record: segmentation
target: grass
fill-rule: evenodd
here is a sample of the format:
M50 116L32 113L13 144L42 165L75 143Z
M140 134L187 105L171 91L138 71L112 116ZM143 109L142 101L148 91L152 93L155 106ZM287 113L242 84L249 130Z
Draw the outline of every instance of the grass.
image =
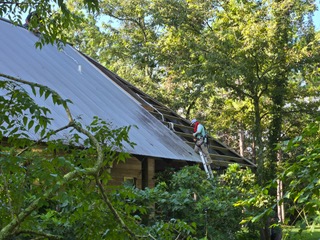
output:
M301 231L300 233L299 229L300 230L299 228L285 227L283 230L283 240L298 240L296 239L303 240L320 240L320 227L316 228L312 230L309 229Z

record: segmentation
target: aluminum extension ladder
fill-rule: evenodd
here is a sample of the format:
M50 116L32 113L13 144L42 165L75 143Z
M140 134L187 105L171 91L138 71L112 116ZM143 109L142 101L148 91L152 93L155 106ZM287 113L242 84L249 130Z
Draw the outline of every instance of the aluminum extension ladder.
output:
M214 178L213 173L211 167L206 158L202 152L200 148L199 151L200 157L204 167L205 171L207 175L208 179L213 178ZM172 122L168 122L168 126L170 130L171 129L174 133L175 132L174 125L174 123ZM161 113L163 120L164 121L163 115Z
M199 151L200 157L202 161L204 169L206 173L208 178L212 178L214 177L213 174L211 167L207 160L207 159L204 155L200 149Z

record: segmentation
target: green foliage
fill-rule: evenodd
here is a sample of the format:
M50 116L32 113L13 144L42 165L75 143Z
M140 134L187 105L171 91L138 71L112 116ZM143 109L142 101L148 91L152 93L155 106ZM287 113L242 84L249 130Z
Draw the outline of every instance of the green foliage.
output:
M301 130L308 124L313 122L318 114L319 98L319 33L315 33L310 17L316 7L312 1L276 1L271 3L267 1L169 1L163 0L106 1L100 2L99 14L89 16L84 22L83 6L87 13L98 10L98 1L59 2L36 0L30 0L20 3L3 2L0 6L0 16L17 13L9 16L13 22L22 24L21 14L35 10L39 18L32 18L29 29L40 35L39 47L46 43L59 43L67 40L140 88L188 118L194 116L205 121L207 127L231 146L238 148L238 130L244 130L246 154L257 161L259 167L258 176L262 187L255 186L247 193L243 184L248 181L235 174L239 170L232 167L225 180L233 187L231 193L237 193L241 198L238 204L245 207L246 223L250 230L252 220L260 226L272 212L275 202L273 197L275 181L271 181L276 173L275 161L278 149L274 149L275 144L284 139L292 139L302 134ZM28 138L28 132L38 133L42 140L50 138L55 132L47 128L53 120L47 117L50 110L36 105L20 85L1 79L1 88L6 93L0 96L0 137L9 136L10 146L2 146L1 158L7 171L1 186L5 215L0 215L7 222L18 210L7 211L14 200L23 208L21 193L8 188L13 180L19 190L25 181L53 184L62 180L64 175L42 162L40 156L35 156L35 163L47 168L53 173L31 168L33 177L27 178L22 173L28 169L23 165L33 161L33 156L28 158L20 153L31 154L24 149L32 149L32 143ZM283 165L281 178L289 188L286 196L293 213L306 214L308 223L317 221L319 191L317 178L318 142L305 134L302 139L288 142L288 150L282 160L288 163ZM167 221L159 223L159 229L182 229L184 221L195 222L183 213L195 204L189 196L194 192L201 193L199 182L190 181L196 188L186 180L182 181L189 189L173 178L165 184L160 184L155 191L162 200L157 203L163 207L160 213ZM82 173L94 163L98 147L92 147L93 139L84 141L88 149L81 151L62 145L60 141L54 142L48 141L48 154L67 150L72 156L59 159L62 169ZM101 142L110 144L104 151L107 164L125 158L122 154L117 158L110 146L121 143L120 139L127 140L126 129L111 132L107 123L97 118L89 129ZM229 197L229 193L217 187L211 194L217 204L212 206L200 196L198 209L199 225L204 229L203 209L208 207L207 215L224 207L229 210L230 201L222 204L216 198ZM51 97L54 102L66 107L67 103L45 87L31 85L31 92L46 98ZM77 145L83 140L83 134L72 132L71 144ZM65 225L69 227L64 234L74 234L73 229L81 236L81 225ZM33 187L35 192L28 196L28 202L32 202L40 191L40 187ZM95 232L107 235L111 230L107 227ZM179 216L179 220L170 222L168 216ZM218 225L213 221L212 229L219 233ZM111 229L121 229L112 220ZM102 172L103 180L108 181L108 173ZM119 134L119 138L112 138L108 134ZM97 26L99 18L106 19ZM83 220L87 226L91 226L89 221ZM179 205L181 200L188 208ZM40 204L48 204L42 198ZM171 193L175 187L180 190ZM15 147L25 147L22 151ZM198 174L190 174L198 179ZM79 28L73 25L81 24ZM90 178L90 184L95 180ZM219 185L214 181L213 186Z
M295 225L304 231L308 226L315 227L319 222L319 213L320 209L319 201L320 197L319 178L319 118L316 121L308 125L303 131L302 135L279 144L277 149L281 149L288 156L290 160L286 162L282 162L278 169L277 178L283 181L284 185L286 186L283 199L279 200L279 204L285 203L287 208L286 216L288 224ZM272 189L276 189L277 181L276 178L264 187L255 186L245 193L249 194L245 200L241 200L235 205L242 206L246 209L245 214L248 216L241 223L257 224L263 226L264 221L270 217L274 217L277 204L275 197L272 196ZM232 181L238 179L233 177Z
M18 84L11 81L2 81L0 82L3 93L1 97L0 106L0 119L1 123L0 130L0 137L9 136L8 141L17 146L24 146L28 140L28 132L32 130L35 134L39 132L42 138L46 134L46 130L45 130L50 123L52 119L47 116L50 111L48 108L43 107L39 107L29 95L27 91L23 87Z
M286 240L292 240L296 239L307 240L316 240L320 238L320 231L319 227L315 228L307 229L302 231L300 228L285 227L284 230L283 239Z
M244 133L244 155L259 163L259 174L261 182L267 182L274 177L275 169L274 161L275 157L274 146L281 138L290 138L301 133L301 127L314 119L318 104L317 97L320 85L316 84L319 58L319 39L314 30L310 17L315 7L312 2L298 1L287 1L287 9L281 1L270 4L268 1L170 1L137 0L133 1L101 1L101 11L94 17L88 17L86 24L68 33L71 41L82 51L88 54L125 79L187 118L196 117L203 121L213 135L235 149L239 149L239 129ZM74 6L77 11L81 10L81 3L79 8Z
M7 17L15 24L24 25L24 19L21 19L23 15L27 15L32 12L33 14L30 20L28 28L40 36L39 40L36 44L36 46L41 48L45 44L58 44L65 43L67 39L63 33L64 30L73 28L74 24L79 24L82 20L70 11L66 4L66 1L62 0L55 1L37 0L29 0L21 2L11 2L9 1L0 3L0 17ZM99 2L96 0L83 0L81 6L91 13L99 11Z
M64 178L69 172L76 171L80 173L85 173L85 168L89 167L95 163L96 159L96 153L93 146L85 149L81 149L70 146L63 145L57 141L53 142L47 142L48 147L43 147L38 150L39 145L34 147L35 152L29 150L18 158L14 147L1 147L1 180L0 187L2 207L0 208L1 216L0 225L2 228L11 221L14 216L19 214L25 206L37 198L43 198L39 204L38 209L34 211L30 217L23 222L20 227L22 237L24 230L33 231L42 230L58 236L65 236L65 239L84 238L89 235L95 238L100 238L105 230L104 222L112 222L113 216L106 208L95 182L94 178L81 174L77 177L63 184ZM116 140L103 147L103 152L107 154L104 164L107 168L114 162L122 160L128 157L127 153L114 154L113 147L117 141L127 134L126 130L108 131L107 136L109 137L111 132ZM98 179L106 184L110 178L109 173L101 168ZM53 194L45 198L42 197L44 192L53 192ZM103 136L100 131L98 136ZM15 234L19 235L20 230ZM83 229L87 229L84 233Z
M240 239L256 239L259 234L257 230L265 226L265 223L269 217L274 217L274 210L276 206L276 202L275 197L270 194L270 189L273 189L276 185L272 182L264 187L259 186L257 183L256 176L252 174L250 170L240 170L238 165L232 165L228 168L228 172L222 176L222 177L228 186L233 186L236 190L236 194L238 195L238 199L233 205L243 209L243 213L241 223L244 227L243 231L238 234ZM243 174L236 174L240 171Z
M63 239L85 238L88 234L99 239L107 229L101 224L103 217L100 212L109 212L109 221L115 217L110 204L107 208L103 189L97 187L97 183L103 182L107 184L111 176L107 170L115 162L126 160L129 155L123 152L123 144L135 145L128 138L129 127L116 129L105 122L96 117L86 130L78 123L74 121L68 106L72 101L62 99L59 94L42 85L0 74L4 78L1 82L1 120L1 139L2 143L0 147L0 199L1 203L0 212L0 239L13 238L21 239L36 236L43 236L51 238ZM37 96L42 97L46 100L63 107L70 119L66 126L56 130L50 129L50 125L55 119L48 118L49 109L37 105L33 99ZM67 145L65 139L51 140L58 132L68 128L72 128L69 133L69 141ZM41 139L36 143L33 136L38 133ZM90 229L84 233L83 229Z
M320 145L320 140L319 136L320 130L320 121L319 117L316 121L308 125L308 127L304 129L303 135L283 143L282 147L285 152L294 154L294 162L287 163L283 163L283 169L284 171L279 174L281 179L288 183L284 198L288 201L289 199L290 205L289 212L297 217L305 226L319 223L320 201L320 186L319 177L320 165L319 161ZM292 224L296 223L295 219Z
M215 180L208 180L205 173L197 166L186 167L177 172L173 173L171 178L165 182L158 182L155 188L142 190L129 187L118 189L113 193L113 201L120 201L115 204L123 209L131 209L131 211L125 211L134 215L139 215L135 219L140 219L145 233L150 235L155 239L167 239L171 238L188 239L230 239L238 239L242 230L240 222L243 217L242 209L235 206L236 201L243 200L251 194L245 194L246 190L251 189L255 181L253 176L250 170L241 170L238 165L234 165L220 178L216 176ZM237 170L238 180L234 180L234 175ZM251 235L257 236L252 229ZM246 236L250 236L247 232L242 234Z

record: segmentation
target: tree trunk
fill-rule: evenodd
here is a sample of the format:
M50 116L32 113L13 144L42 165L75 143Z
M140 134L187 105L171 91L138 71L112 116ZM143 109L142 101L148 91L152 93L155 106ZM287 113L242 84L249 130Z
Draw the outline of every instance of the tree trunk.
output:
M257 171L258 183L262 185L263 173L263 152L262 135L260 109L259 101L259 97L257 96L253 98L254 106L255 122L253 135L254 147L255 145L254 151L256 155Z
M241 156L244 156L244 132L241 128L239 131L239 152Z
M281 180L277 180L277 213L278 219L280 223L284 223L285 219L284 212L284 204L283 202L279 203L280 201L283 197L283 187L282 182Z
M285 98L287 91L288 76L287 61L287 51L289 42L290 22L290 13L289 15L290 8L283 8L284 0L276 0L273 5L273 9L272 10L276 25L274 31L274 38L271 44L274 50L275 60L277 63L273 71L273 78L271 79L269 87L270 91L270 96L272 103L270 111L271 120L269 128L268 145L268 157L266 162L264 162L262 169L262 183L266 183L271 180L277 178L277 165L279 158L278 150L275 149L276 145L281 141L282 126L283 120L282 115L285 102ZM265 230L273 230L272 239L281 239L281 232L274 228L270 229L270 221L265 221ZM270 191L271 196L277 197L277 188L271 188ZM271 239L271 235L263 239L267 240ZM273 224L277 216L272 216L273 220Z
M280 223L284 223L285 219L284 207L284 203L280 200L283 199L283 185L282 181L278 179L277 182L277 212L278 220ZM278 152L278 165L282 160L282 156L281 152Z

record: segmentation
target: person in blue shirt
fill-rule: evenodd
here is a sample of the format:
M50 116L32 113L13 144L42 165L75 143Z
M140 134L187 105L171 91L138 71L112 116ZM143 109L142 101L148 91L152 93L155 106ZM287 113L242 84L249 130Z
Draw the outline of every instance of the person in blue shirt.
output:
M191 121L191 125L193 128L193 135L195 143L194 151L198 154L200 149L205 157L206 157L208 164L212 164L212 160L209 154L206 140L206 132L204 127L200 122L195 119L192 119Z

